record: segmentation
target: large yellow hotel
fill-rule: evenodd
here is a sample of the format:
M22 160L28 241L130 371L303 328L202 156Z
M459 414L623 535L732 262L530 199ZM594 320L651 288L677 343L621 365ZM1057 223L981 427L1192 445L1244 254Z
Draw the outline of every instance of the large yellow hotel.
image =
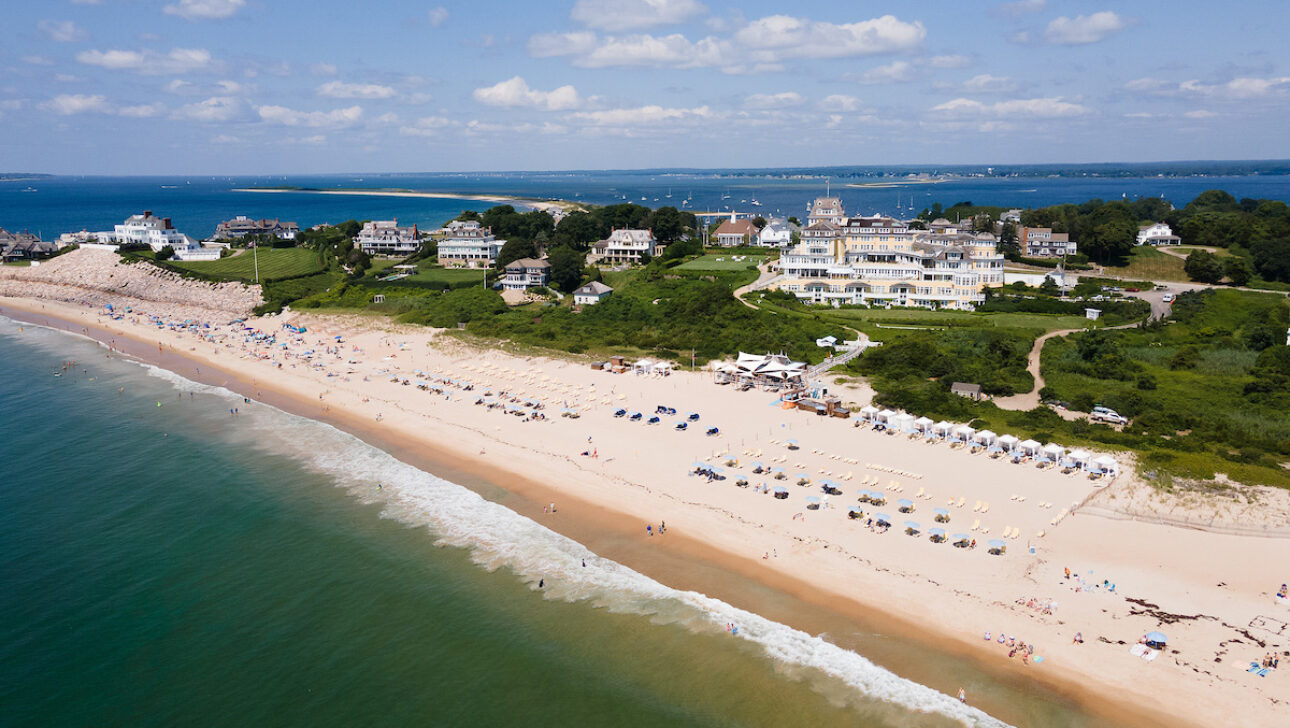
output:
M971 310L984 300L984 288L1004 285L1004 257L997 252L997 237L988 233L972 233L968 224L964 231L943 218L933 221L927 230L911 230L906 223L882 216L847 218L839 198L826 197L815 200L799 243L787 249L779 259L780 276L770 283L769 288L791 292L804 301L818 304L926 307L936 309Z

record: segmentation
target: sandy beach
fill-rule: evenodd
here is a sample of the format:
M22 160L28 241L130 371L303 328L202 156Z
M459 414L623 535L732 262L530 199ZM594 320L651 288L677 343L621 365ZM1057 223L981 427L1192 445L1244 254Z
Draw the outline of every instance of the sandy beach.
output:
M566 212L583 208L577 203L559 200L541 200L499 195L484 195L464 193L443 193L402 190L374 190L352 189L325 190L307 189L238 188L233 192L270 193L291 193L337 195L441 199L458 199L505 204L553 213L559 211Z
M781 408L772 393L719 387L707 373L681 371L662 377L593 371L586 361L515 355L437 330L404 326L369 316L291 313L251 319L254 287L210 287L115 263L111 254L80 250L40 266L0 270L0 313L21 318L48 316L133 354L191 377L218 382L246 395L380 439L410 453L432 452L523 496L532 517L586 540L634 539L630 558L649 562L643 543L692 554L808 602L889 621L900 631L979 661L984 669L1066 694L1110 725L1278 725L1290 694L1286 671L1246 672L1271 652L1290 660L1290 607L1274 595L1290 577L1290 502L1283 491L1240 488L1215 497L1159 495L1126 470L1110 483L999 459ZM1168 635L1168 647L1137 657L1139 639L1153 630ZM975 549L928 540L932 527L976 541ZM885 504L859 503L860 491L881 491ZM697 465L721 469L722 480L693 474ZM755 464L784 470L784 479L753 472ZM987 542L1003 538L1007 553L992 556ZM868 526L879 513L889 516L890 530ZM825 479L838 484L842 494L828 496L821 487ZM647 425L660 405L677 410ZM760 490L786 487L787 499ZM535 511L553 502L557 513Z

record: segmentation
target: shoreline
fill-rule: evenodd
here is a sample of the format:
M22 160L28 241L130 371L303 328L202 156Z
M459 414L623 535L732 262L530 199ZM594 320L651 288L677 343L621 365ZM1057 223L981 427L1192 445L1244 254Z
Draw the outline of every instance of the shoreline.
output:
M579 203L563 200L541 200L505 195L458 193L421 192L411 190L346 188L332 189L252 188L233 188L231 192L258 193L290 193L409 198L444 199L455 199L510 204L547 212L580 210L584 207Z
M1072 701L1084 713L1112 725L1180 725L1179 718L1132 705L1128 699L1112 698L1083 683L1084 677L1046 668L1041 672L1003 659L961 634L899 614L889 605L885 610L852 595L820 590L819 585L776 570L768 571L756 559L678 532L642 545L637 518L621 510L583 500L576 495L478 457L442 450L431 437L419 438L377 425L341 408L321 412L316 403L289 391L265 387L243 373L221 367L222 362L172 349L154 356L151 341L122 326L100 322L91 310L24 299L4 299L2 304L64 325L51 328L84 328L110 341L117 334L133 342L127 355L209 384L217 384L292 413L331 424L415 466L477 490L478 480L509 493L504 505L589 547L595 552L678 589L692 589L813 634L834 631L845 625L878 630L902 642L919 645L931 652L953 655L1019 691L1032 692L1036 683L1054 699ZM860 654L902 676L952 695L953 684L941 684L933 665L920 670L916 660L884 659L867 649ZM972 702L993 715L1015 723L1023 717L1009 714L1008 706ZM545 517L537 506L557 500L562 503L560 518ZM224 378L193 375L196 364L219 371ZM758 593L767 588L787 599L768 599ZM723 573L734 575L714 585L712 578ZM856 645L839 640L841 646L856 650Z

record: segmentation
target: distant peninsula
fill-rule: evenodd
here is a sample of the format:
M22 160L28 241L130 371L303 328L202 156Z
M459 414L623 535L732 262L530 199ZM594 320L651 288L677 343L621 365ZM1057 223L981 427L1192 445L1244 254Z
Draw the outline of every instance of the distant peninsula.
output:
M583 204L565 200L551 199L546 200L505 195L435 192L420 191L395 188L332 188L326 189L292 186L267 186L263 187L235 188L233 192L279 193L295 193L368 196L383 197L401 197L469 200L516 205L549 212L562 211L566 212L585 209Z

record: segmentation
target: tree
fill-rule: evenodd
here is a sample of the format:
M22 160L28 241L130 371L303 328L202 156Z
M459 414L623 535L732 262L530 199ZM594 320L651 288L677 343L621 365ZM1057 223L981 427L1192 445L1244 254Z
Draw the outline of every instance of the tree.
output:
M693 225L694 217L691 213L683 213L671 206L665 206L654 211L649 215L644 224L653 231L654 236L662 243L669 244L681 238L688 228Z
M570 293L581 285L585 254L567 246L559 246L549 252L548 261L551 267L550 272L550 278L553 285L559 290L565 293Z
M1055 280L1051 277L1045 276L1044 280L1038 288L1039 293L1046 296L1057 296L1060 292L1059 288Z
M800 220L795 216L791 216L787 218L787 222L791 224L796 226L800 226Z
M766 219L759 215L752 220L752 224L759 230L760 230L766 227L767 223Z
M1244 286L1248 284L1254 273L1251 263L1246 258L1233 256L1224 260L1223 265L1223 272L1232 284L1236 286Z
M1019 256L1021 251L1019 245L1017 227L1016 223L1009 221L1005 221L1002 225L998 247L998 252L1006 256Z
M1199 250L1189 254L1184 263L1184 271L1191 280L1211 284L1217 284L1222 278L1224 274L1223 265L1216 255L1207 251Z
M496 266L498 270L504 269L506 265L516 260L523 258L531 258L536 256L536 250L534 244L530 241L518 239L510 239L503 246L497 257Z
M156 252L154 258L157 260L162 261L170 259L174 256L174 250L172 246L166 245Z

